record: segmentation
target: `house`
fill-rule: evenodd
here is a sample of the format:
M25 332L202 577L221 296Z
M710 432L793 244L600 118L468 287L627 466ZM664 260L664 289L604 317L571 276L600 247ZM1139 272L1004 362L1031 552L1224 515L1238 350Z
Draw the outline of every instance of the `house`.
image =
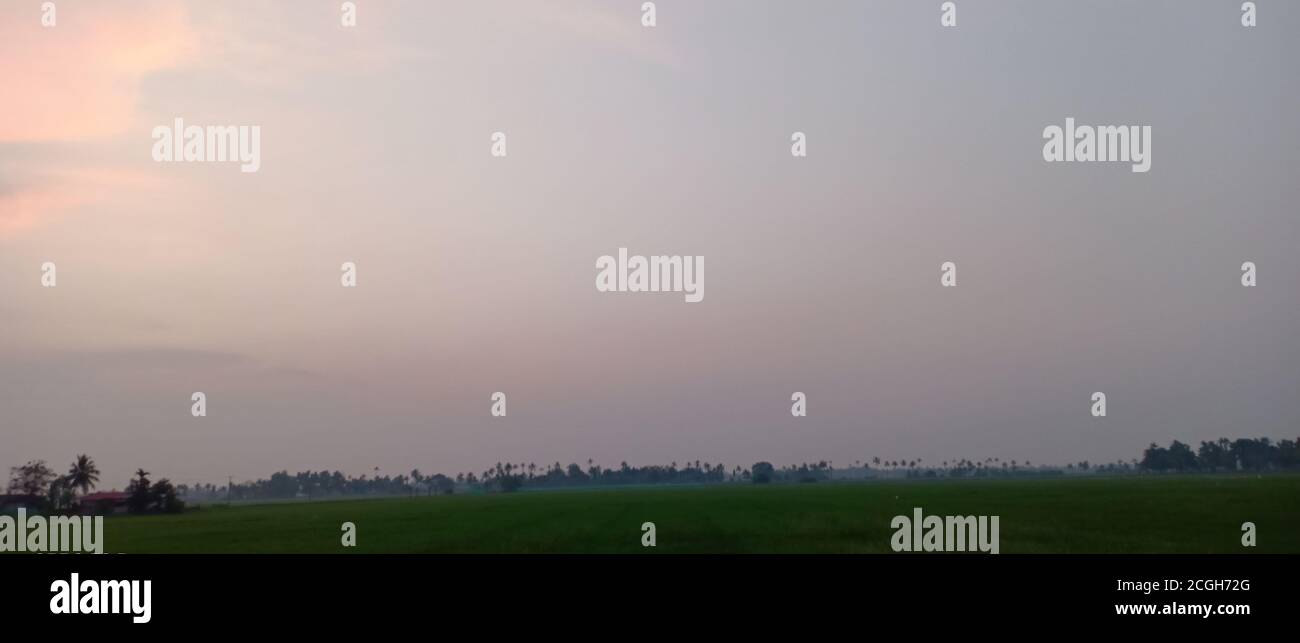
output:
M114 491L98 492L85 495L80 500L80 514L85 515L106 515L116 513L126 513L128 506L129 494L125 492Z

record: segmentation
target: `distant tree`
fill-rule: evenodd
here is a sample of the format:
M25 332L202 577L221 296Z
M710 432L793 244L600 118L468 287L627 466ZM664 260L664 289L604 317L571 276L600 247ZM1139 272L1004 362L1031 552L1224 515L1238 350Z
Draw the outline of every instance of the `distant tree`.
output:
M578 482L583 482L589 479L586 473L584 473L579 465L575 463L571 463L567 468L567 476L571 481Z
M138 468L135 478L131 480L127 487L129 511L135 513L147 512L154 500L151 491L151 483L148 477L150 473Z
M433 493L450 494L454 492L455 484L451 478L442 474L435 474L425 479Z
M152 502L152 507L156 510L165 513L180 513L184 507L184 502L179 499L175 488L168 479L163 478L152 484L149 490Z
M1210 470L1231 470L1235 467L1231 451L1231 443L1228 439L1224 438L1216 442L1203 441L1198 449L1197 458L1202 468Z
M75 491L71 482L70 476L59 476L50 483L46 500L48 511L57 514L64 514L71 513L76 507Z
M751 468L752 473L751 478L754 483L763 484L769 483L773 480L775 473L775 469L771 463L764 461L753 464Z
M299 485L297 477L289 475L287 471L283 470L272 474L265 488L266 495L273 498L291 498L295 496L299 489Z
M83 495L91 489L95 488L99 479L99 471L93 459L83 454L77 456L68 473L69 487L80 490Z
M1272 444L1270 438L1248 439L1233 440L1230 452L1234 460L1234 468L1239 468L1247 470L1262 470L1272 467L1279 459L1280 449Z
M1197 462L1196 455L1188 445L1175 440L1171 444L1168 450L1172 468L1179 471L1187 471L1197 469Z
M47 495L49 486L55 479L56 475L46 464L45 460L35 460L18 467L11 468L8 488L10 493L14 493L43 496Z

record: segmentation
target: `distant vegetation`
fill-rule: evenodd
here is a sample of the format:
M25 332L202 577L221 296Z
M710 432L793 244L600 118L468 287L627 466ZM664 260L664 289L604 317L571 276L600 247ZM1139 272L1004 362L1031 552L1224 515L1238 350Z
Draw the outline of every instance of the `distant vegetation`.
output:
M439 495L463 492L512 492L517 490L636 485L746 483L768 484L821 482L834 479L1047 477L1086 474L1141 474L1171 472L1279 471L1300 469L1300 449L1296 440L1272 442L1269 438L1222 440L1201 442L1198 450L1176 440L1167 448L1151 444L1140 459L1110 463L1075 462L1062 467L990 457L982 460L956 459L928 465L921 459L863 459L837 470L831 461L776 467L768 462L758 462L748 468L699 461L635 467L623 461L617 468L605 468L588 459L585 468L578 464L499 463L481 472L424 475L418 468L407 474L381 475L377 467L371 475L349 476L337 471L276 472L266 479L227 485L173 485L165 478L151 483L148 472L139 470L127 486L128 507L133 513L181 512L185 498L202 501L248 500L356 496ZM81 455L66 474L59 477L40 460L10 470L9 493L42 497L51 512L68 512L76 509L77 495L95 487L99 472L91 458Z
M36 509L53 514L72 514L81 510L80 499L98 485L100 472L92 458L83 454L75 459L66 475L58 475L42 460L32 460L21 466L11 468L7 492L13 497L6 501ZM140 469L127 486L126 508L133 513L177 513L183 511L184 503L179 496L178 489L165 478L151 483L148 472Z
M1267 438L1230 440L1222 438L1214 442L1203 442L1194 453L1190 446L1174 440L1168 448L1162 448L1153 443L1145 451L1140 466L1149 471L1207 472L1245 470L1254 471L1293 469L1300 468L1300 446L1297 441L1283 440L1274 444Z
M586 468L574 462L564 467L558 462L541 468L534 463L500 463L481 472L424 475L417 469L407 474L365 476L349 477L338 471L277 472L268 478L227 486L205 485L180 488L187 497L211 500L249 500L303 497L308 498L365 495L429 495L462 492L510 492L518 490L630 485L738 483L811 483L837 479L894 478L956 478L1047 477L1083 474L1137 474L1171 472L1199 472L1258 471L1300 469L1300 452L1294 439L1273 443L1267 438L1229 440L1225 438L1212 442L1202 442L1198 452L1175 440L1167 449L1152 444L1139 460L1093 463L1085 460L1060 466L997 458L946 460L932 466L919 459L882 460L878 457L854 461L848 466L837 470L830 461L776 467L768 462L759 462L747 468L698 461L636 467L623 462L616 468L605 468L588 459Z

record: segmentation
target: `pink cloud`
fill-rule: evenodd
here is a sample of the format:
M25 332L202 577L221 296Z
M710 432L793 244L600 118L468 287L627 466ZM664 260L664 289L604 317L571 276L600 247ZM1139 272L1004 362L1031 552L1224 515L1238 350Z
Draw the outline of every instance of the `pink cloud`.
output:
M42 27L37 5L9 6L0 19L0 59L12 62L6 69L6 82L0 85L0 104L5 105L5 118L0 120L0 142L38 142L94 139L114 136L129 127L134 113L141 79L150 73L182 64L196 53L196 42L184 8L174 3L152 2L60 4L56 27Z
M6 190L0 185L0 240L31 227L44 217L87 204L109 199L116 190L127 188L136 191L158 189L161 182L153 175L131 170L96 167L48 171L40 175L22 178L19 188ZM5 174L16 177L17 172L11 172L12 168L5 168Z
M196 40L184 7L171 3L148 1L112 3L58 3L57 25L43 27L38 3L8 4L0 13L0 60L8 61L5 82L0 84L0 101L5 115L0 121L0 159L16 157L5 146L25 145L28 149L9 147L25 159L4 169L6 184L0 186L0 239L30 228L46 216L109 198L122 185L138 188L149 180L138 173L86 162L84 152L68 155L35 152L54 143L83 145L111 139L133 126L141 81L150 73L184 64L196 55Z
M0 238L4 238L32 226L41 214L66 208L77 204L82 200L67 194L46 188L26 188L20 191L8 194L0 193Z

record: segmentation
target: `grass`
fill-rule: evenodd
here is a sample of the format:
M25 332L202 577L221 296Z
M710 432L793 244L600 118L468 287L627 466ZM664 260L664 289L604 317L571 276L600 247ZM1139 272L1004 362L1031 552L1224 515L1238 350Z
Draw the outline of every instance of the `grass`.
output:
M328 501L208 507L178 515L109 517L105 523L106 552L138 553L873 553L890 552L890 519L920 506L927 515L999 515L1001 553L1195 553L1300 552L1300 475L1224 475L1220 476L1105 477L1017 480L938 480L790 485L722 485L666 488L602 489L506 494ZM640 525L648 520L657 524L657 548L642 549ZM1241 547L1241 523L1249 521L1257 525L1258 547ZM344 521L357 525L357 547L344 549L340 543Z

